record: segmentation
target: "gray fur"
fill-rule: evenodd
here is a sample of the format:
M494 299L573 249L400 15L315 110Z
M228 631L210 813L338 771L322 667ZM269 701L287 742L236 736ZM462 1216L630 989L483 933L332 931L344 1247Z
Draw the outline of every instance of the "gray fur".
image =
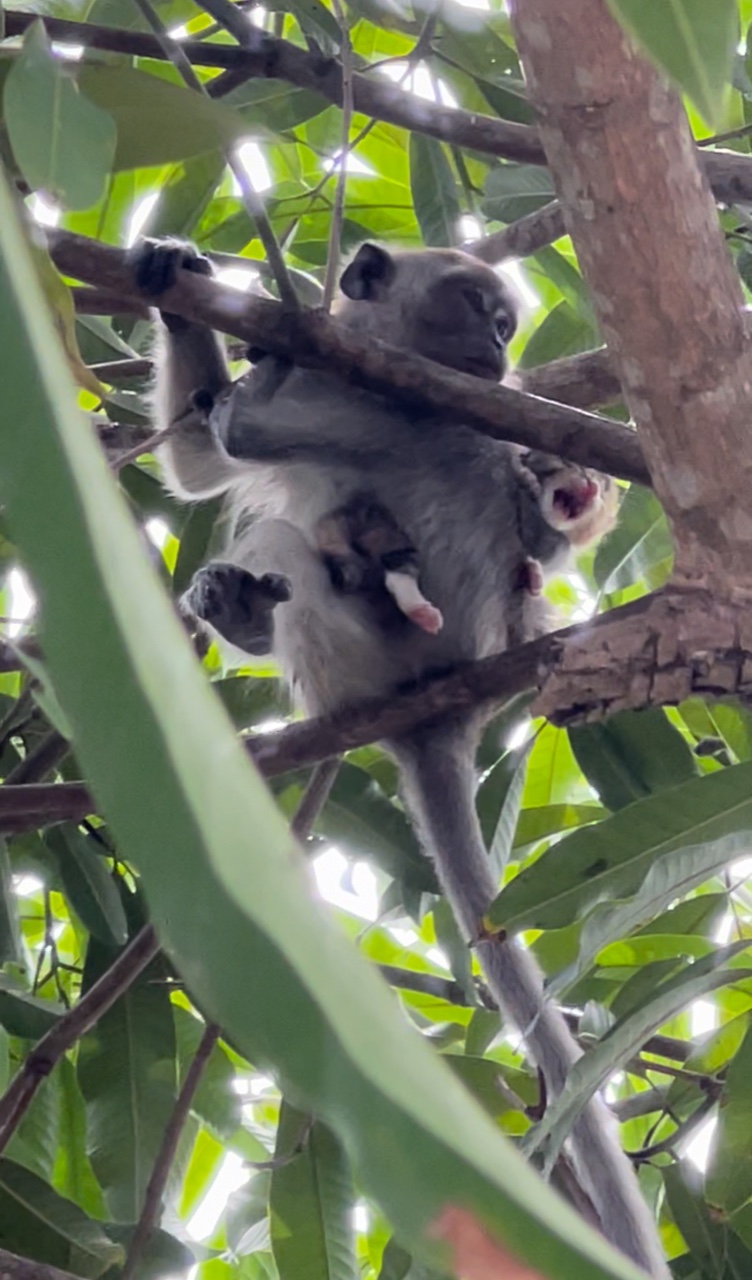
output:
M301 370L267 357L219 400L208 425L194 419L160 451L168 479L175 492L192 497L227 489L237 512L236 537L226 557L258 577L269 573L287 578L292 594L273 610L273 649L308 713L323 714L362 697L393 693L403 681L504 650L530 622L523 618L517 576L526 556L543 559L562 542L542 518L533 490L519 485L518 450L464 427L408 412L322 373ZM362 336L374 335L461 368L501 377L499 334L514 327L512 303L492 269L453 250L391 255L393 270L380 275L378 259L370 255L364 274L348 268L350 297L339 308L339 316ZM473 757L482 722L471 713L463 721L415 733L388 745L400 764L407 803L468 941L476 939L482 915L496 892L475 814ZM407 623L386 629L375 624L366 599L335 592L314 545L314 530L320 517L366 486L385 505L418 551L422 588L444 616L444 630L432 637ZM606 1108L596 1099L579 1120L570 1142L579 1178L596 1208L605 1235L657 1280L670 1277L656 1230ZM558 1094L579 1051L559 1013L546 1002L538 966L512 941L495 941L478 947L491 988L508 1018L520 1029L546 1080L549 1097ZM163 417L181 411L196 391L223 380L214 336L193 326L168 333L159 361L156 404ZM453 304L435 288L452 275L475 280L481 296Z

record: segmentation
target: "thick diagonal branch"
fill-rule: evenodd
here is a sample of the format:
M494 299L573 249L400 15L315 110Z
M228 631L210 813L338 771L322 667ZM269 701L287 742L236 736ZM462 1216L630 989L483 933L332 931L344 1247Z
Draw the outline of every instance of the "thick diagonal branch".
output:
M714 697L736 696L752 704L752 621L746 603L721 602L705 591L667 590L493 657L456 668L392 699L374 699L329 716L294 724L278 732L260 734L247 741L247 749L263 776L270 777L306 767L375 741L397 737L411 729L480 705L492 709L522 692L539 690L531 712L546 715L555 723L597 718L621 710L680 703L693 694ZM82 783L0 787L0 831L12 831L82 817L96 809L96 802Z
M297 363L335 371L351 382L415 406L464 422L490 436L546 450L625 479L646 483L651 482L634 433L617 423L457 372L374 340L367 343L356 338L322 312L286 313L278 303L247 294L239 307L238 293L194 273L181 272L177 283L160 300L169 311L223 331L274 354L295 358ZM58 268L69 276L139 299L126 252L67 232L49 232L50 250Z

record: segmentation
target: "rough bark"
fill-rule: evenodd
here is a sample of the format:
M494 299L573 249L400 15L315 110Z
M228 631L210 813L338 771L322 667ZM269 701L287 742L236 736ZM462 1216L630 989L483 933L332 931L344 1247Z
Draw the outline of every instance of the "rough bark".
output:
M698 164L687 119L678 96L637 52L610 14L604 0L580 0L577 6L560 5L559 0L516 0L513 21L530 91L540 117L540 132L575 247L643 445L656 491L672 522L677 541L677 580L713 585L717 593L727 593L734 582L751 578L752 528L752 438L748 424L752 366L742 313L742 289L726 250L710 191Z

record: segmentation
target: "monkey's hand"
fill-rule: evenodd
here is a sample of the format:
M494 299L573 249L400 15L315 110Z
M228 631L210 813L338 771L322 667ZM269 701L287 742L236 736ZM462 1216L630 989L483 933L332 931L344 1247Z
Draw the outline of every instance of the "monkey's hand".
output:
M272 645L273 629L272 613L277 604L288 601L292 594L289 580L281 574L268 573L259 578L239 566L215 560L196 573L190 586L181 599L180 608L183 613L208 623L229 642L246 652L257 655L269 653Z
M151 298L157 298L174 286L181 270L207 276L214 275L211 263L191 243L173 239L142 239L131 252L130 257L136 284L139 290ZM167 312L162 312L162 317L169 328L184 326L187 322Z

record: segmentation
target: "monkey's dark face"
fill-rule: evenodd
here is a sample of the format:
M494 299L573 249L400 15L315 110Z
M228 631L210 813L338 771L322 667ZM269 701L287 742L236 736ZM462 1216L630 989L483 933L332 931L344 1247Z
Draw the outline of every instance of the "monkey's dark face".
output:
M515 331L517 319L514 304L503 284L492 271L472 263L445 272L430 285L424 295L414 321L414 347L421 354L448 366L489 380L498 381L503 377L506 367L506 347Z

